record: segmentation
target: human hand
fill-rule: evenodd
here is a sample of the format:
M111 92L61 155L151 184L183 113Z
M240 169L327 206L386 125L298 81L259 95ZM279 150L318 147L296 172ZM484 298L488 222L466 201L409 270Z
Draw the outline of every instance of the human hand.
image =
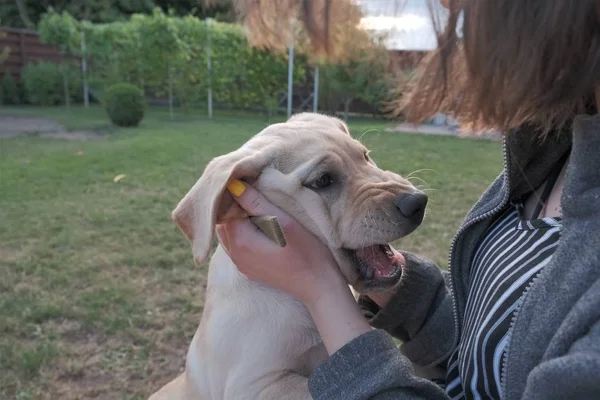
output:
M370 331L371 327L363 316L329 249L316 237L294 219L272 204L253 188L239 181L235 181L227 187L236 201L251 216L273 215L277 217L286 237L287 245L282 248L271 240L246 218L233 220L217 226L217 235L226 252L240 271L250 279L281 290L295 297L308 308L328 352L332 354L349 342L360 335Z
M239 181L234 181L227 188L240 206L253 216L273 215L277 217L286 237L287 245L282 248L271 240L246 218L230 220L216 228L218 238L226 251L239 270L250 279L281 290L293 296L310 308L323 294L335 291L341 287L349 290L329 249L315 236L304 228L300 223L271 203L252 187Z

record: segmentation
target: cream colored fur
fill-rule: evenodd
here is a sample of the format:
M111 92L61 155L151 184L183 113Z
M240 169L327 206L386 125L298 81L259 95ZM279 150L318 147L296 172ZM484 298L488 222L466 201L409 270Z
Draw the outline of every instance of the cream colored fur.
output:
M294 217L329 246L349 284L359 293L363 288L363 282L342 248L354 249L376 243L386 243L413 231L400 218L392 202L395 196L416 190L408 181L396 174L381 170L367 157L365 147L350 136L347 128L340 120L322 115L305 113L293 117L287 122L269 126L236 151L214 159L207 167L198 181L173 211L173 219L191 242L196 263L202 263L208 256L213 242L215 223L246 216L224 188L231 179L243 179L251 183L273 203ZM184 373L151 396L151 400L201 400L311 399L306 381L313 369L327 358L327 354L309 314L304 306L286 294L251 281L241 274L222 248L218 246L210 261L205 306L200 324L189 347ZM322 173L334 171L337 180L335 188L320 193L306 186Z

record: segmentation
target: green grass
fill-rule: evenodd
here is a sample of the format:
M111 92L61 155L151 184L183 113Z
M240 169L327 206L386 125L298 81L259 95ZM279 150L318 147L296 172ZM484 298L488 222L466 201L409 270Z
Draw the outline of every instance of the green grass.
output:
M120 130L109 127L101 109L2 109L3 114L53 117L74 130L110 131L102 140L70 141L28 136L0 140L0 399L71 399L82 398L123 399L142 398L177 375L201 314L207 267L194 267L189 244L170 219L171 210L198 178L208 160L234 149L267 125L264 117L221 113L211 122L202 115L180 114L171 122L165 110L152 110L139 128ZM500 142L386 132L384 122L366 119L352 122L349 128L372 150L371 154L380 167L406 175L422 169L414 175L427 182L431 199L429 212L422 228L399 244L403 248L426 255L445 267L449 243L461 220L482 191L502 168ZM117 174L127 174L119 184L112 181Z

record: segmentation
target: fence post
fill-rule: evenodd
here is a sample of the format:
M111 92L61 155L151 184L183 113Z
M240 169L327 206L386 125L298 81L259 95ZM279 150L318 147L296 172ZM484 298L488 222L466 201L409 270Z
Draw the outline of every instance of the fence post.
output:
M288 53L288 76L287 111L287 115L289 119L292 114L292 106L293 84L293 80L294 58L294 44L293 31L294 30L290 29L291 35L290 43Z
M26 59L25 49L24 36L23 32L18 32L19 37L19 41L20 59L20 68L23 68L26 64L27 60Z
M208 111L209 119L213 119L213 113L212 90L212 79L211 51L210 30L210 26L211 18L206 18L207 42L207 61L208 83Z
M172 76L172 70L171 63L172 62L168 61L168 93L169 113L170 119L174 119L173 104L173 97Z
M70 109L70 92L69 88L68 71L68 64L64 62L65 58L65 57L62 58L63 62L61 64L60 68L62 71L64 95L65 105L68 112Z
M83 78L83 98L85 107L89 109L89 89L88 85L87 66L86 44L85 39L85 32L86 31L82 30L81 37L81 50L82 54L81 63Z
M318 110L318 105L319 85L319 66L317 65L315 66L314 75L314 82L313 103L313 111L315 114Z

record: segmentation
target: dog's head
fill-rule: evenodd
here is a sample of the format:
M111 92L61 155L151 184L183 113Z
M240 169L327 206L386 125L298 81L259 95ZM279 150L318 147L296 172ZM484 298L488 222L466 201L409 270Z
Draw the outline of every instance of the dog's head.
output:
M213 239L215 225L228 219L247 216L226 190L227 183L233 179L241 179L253 185L270 201L295 218L329 247L347 281L359 292L382 290L394 285L401 276L401 269L394 250L387 243L409 234L419 226L423 218L428 198L416 189L405 179L397 174L379 169L368 154L368 150L359 142L351 137L346 126L341 120L318 114L304 113L292 117L286 122L269 126L236 151L216 158L209 163L201 177L173 211L173 219L192 243L196 262L201 263L209 254Z

